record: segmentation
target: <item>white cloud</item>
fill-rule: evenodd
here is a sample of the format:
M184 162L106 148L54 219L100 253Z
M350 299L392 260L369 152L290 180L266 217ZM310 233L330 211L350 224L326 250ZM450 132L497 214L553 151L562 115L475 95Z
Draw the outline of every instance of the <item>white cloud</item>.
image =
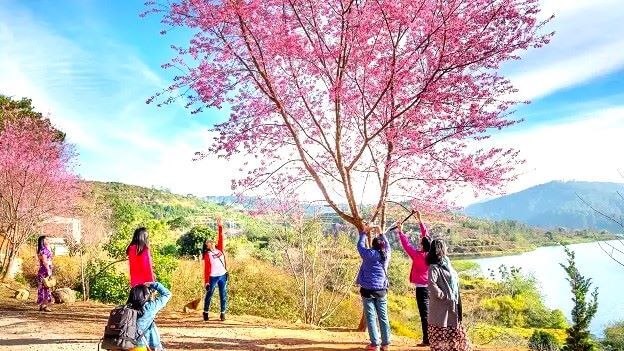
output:
M185 118L187 114L176 106L165 109L145 105L146 98L168 83L134 54L133 50L94 32L89 34L94 44L71 40L22 9L9 7L0 9L0 93L18 97L30 97L40 111L49 113L53 123L66 132L70 142L76 144L81 155L79 171L86 179L124 182L137 185L163 187L179 193L210 194L230 194L230 179L235 173L232 162L210 159L196 162L192 160L195 151L206 150L211 140L206 128L196 124L183 129L175 128L175 118Z
M499 134L486 142L487 146L496 146L520 150L520 157L527 162L517 169L520 177L506 188L506 193L516 192L534 185L545 183L554 180L572 180L624 182L618 171L624 167L624 158L621 153L624 148L624 105L610 108L582 113L564 121L523 130L516 132ZM483 200L485 197L474 199L470 194L462 194L458 200L462 204L468 204L477 200Z
M556 32L552 42L544 48L529 51L523 54L523 59L506 65L504 70L518 89L522 99L532 99L542 97L558 90L585 82L599 76L624 68L624 0L545 0L543 4L543 15L548 16L555 13L555 19L547 25L546 30Z

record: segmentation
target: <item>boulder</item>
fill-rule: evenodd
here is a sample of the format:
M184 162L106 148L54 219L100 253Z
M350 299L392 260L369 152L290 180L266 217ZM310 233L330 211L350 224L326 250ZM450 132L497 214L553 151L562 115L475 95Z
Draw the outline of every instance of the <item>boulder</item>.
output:
M15 297L15 299L21 300L23 301L28 300L30 293L28 290L24 289L20 289L18 290L17 290L14 297Z
M52 294L54 298L56 304L67 303L67 304L76 302L76 291L73 290L69 288L60 288L55 290Z

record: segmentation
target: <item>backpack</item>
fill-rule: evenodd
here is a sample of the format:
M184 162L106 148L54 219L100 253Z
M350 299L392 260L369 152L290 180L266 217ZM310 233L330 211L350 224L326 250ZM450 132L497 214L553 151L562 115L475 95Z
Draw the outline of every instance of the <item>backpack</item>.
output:
M139 338L145 338L144 333L152 326L153 322L144 330L140 331L137 326L137 322L139 311L133 309L128 305L122 305L114 308L110 313L101 343L101 348L105 350L128 350L137 347ZM98 350L100 349L100 345L98 345ZM149 351L149 346L146 345Z

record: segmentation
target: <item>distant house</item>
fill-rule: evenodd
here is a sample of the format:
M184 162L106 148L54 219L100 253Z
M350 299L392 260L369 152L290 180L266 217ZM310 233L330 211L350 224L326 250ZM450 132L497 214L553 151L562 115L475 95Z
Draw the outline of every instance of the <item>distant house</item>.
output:
M44 235L48 237L48 241L52 251L57 256L68 255L69 253L71 244L80 242L82 237L81 226L81 220L78 218L55 216L42 223L39 231L40 235Z

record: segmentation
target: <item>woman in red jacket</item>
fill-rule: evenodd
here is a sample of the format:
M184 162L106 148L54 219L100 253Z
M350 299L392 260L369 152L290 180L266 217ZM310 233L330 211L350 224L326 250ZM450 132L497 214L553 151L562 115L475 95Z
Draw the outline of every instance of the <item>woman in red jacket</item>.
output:
M152 259L151 256L148 243L148 233L146 228L141 227L134 230L133 238L126 251L129 260L130 282L132 288L138 285L156 281L153 271Z
M416 298L420 316L423 335L423 342L417 346L429 346L428 329L428 271L429 267L426 261L426 257L430 249L431 241L426 226L423 224L420 211L416 212L420 228L420 247L416 248L410 242L409 238L403 233L401 224L399 227L399 236L401 244L404 250L411 259L412 263L410 278L410 282L414 284L416 288Z
M221 217L217 218L218 233L216 247L213 240L209 239L205 241L202 251L204 263L204 281L206 292L204 304L203 317L204 321L209 321L209 315L210 303L216 287L218 286L219 290L220 306L220 317L221 321L225 321L225 315L227 304L227 283L228 277L226 261L224 251L224 237Z

